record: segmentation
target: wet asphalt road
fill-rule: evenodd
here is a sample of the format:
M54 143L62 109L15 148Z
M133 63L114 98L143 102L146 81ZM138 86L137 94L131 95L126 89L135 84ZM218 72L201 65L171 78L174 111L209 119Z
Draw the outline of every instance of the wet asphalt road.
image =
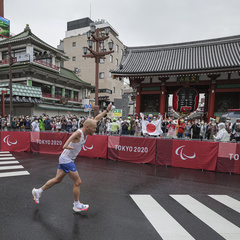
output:
M195 239L206 240L225 239L217 233L173 199L169 194L177 194L190 195L240 228L240 214L233 210L210 198L208 194L224 194L240 201L239 175L233 175L195 170L165 167L156 167L152 165L126 163L100 159L78 158L76 164L82 180L80 201L90 205L89 211L75 214L72 209L73 197L72 193L73 181L66 176L63 182L44 192L40 200L40 204L36 205L33 201L31 193L33 187L39 188L49 179L55 176L58 163L58 156L54 155L27 153L11 153L30 174L26 176L0 177L0 225L1 229L0 240L41 240L61 240L76 239L87 240L91 239L104 240L136 240L149 240L162 239L158 233L130 196L142 194L151 196Z

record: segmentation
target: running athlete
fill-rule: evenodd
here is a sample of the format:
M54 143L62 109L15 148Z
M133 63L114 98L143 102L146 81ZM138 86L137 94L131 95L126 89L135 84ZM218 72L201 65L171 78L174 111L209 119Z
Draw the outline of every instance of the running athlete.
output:
M88 119L83 123L83 128L79 129L71 135L65 143L63 147L64 150L59 158L59 163L56 176L48 181L39 189L33 188L32 193L35 203L39 205L39 199L44 191L50 188L56 184L61 182L67 174L74 182L73 192L74 198L74 203L73 210L76 212L87 211L89 207L89 204L84 204L79 202L80 191L81 179L74 163L74 161L78 155L85 143L88 135L93 135L96 130L97 126L97 122L102 119L104 115L108 112L113 109L112 104L109 104L107 110L106 110L99 114L93 119Z

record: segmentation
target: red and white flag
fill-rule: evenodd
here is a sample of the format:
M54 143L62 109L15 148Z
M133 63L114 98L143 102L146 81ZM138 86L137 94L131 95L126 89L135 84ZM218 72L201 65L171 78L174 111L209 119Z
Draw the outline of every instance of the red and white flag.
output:
M162 134L161 124L161 120L157 120L149 122L150 121L142 120L142 131L144 136L145 134L157 136Z

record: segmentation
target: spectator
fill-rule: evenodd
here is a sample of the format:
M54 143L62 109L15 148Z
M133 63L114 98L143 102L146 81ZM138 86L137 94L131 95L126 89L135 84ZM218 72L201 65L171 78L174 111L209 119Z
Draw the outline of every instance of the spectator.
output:
M210 132L210 140L214 140L214 137L213 136L217 134L217 130L216 119L211 119Z
M39 123L37 118L35 118L31 125L32 127L32 131L35 132L40 132Z
M27 115L25 123L25 129L28 131L30 131L31 125L31 121L29 117Z
M62 125L61 122L59 118L57 118L56 123L56 130L57 132L61 131L61 129Z
M183 135L185 127L185 124L183 119L178 119L178 132L177 137L179 138L183 138L184 135Z
M77 129L78 124L76 119L73 119L72 122L72 130L74 133Z
M122 124L121 126L122 128L122 135L127 135L128 134L129 122L128 124L127 119L125 119Z
M185 134L185 137L189 139L191 138L191 128L192 126L190 121L188 121L185 127L185 132L184 130Z
M135 133L135 120L132 116L130 119L130 135L134 135Z
M119 128L119 125L116 121L118 120L115 118L113 118L113 122L111 124L110 122L111 135L116 134L118 134L119 130L118 132Z
M66 131L67 125L67 121L64 115L63 116L61 120L62 127L62 131Z
M141 136L141 130L142 128L140 123L138 119L136 119L135 122L135 136Z
M70 119L67 121L66 130L67 132L71 132L72 130L72 121Z
M202 119L200 126L200 132L199 137L200 135L200 140L201 140L205 139L206 131L206 126L203 120Z
M192 139L199 139L200 137L200 129L201 125L200 125L198 120L196 119L194 123L191 128L192 128L193 134L192 135Z
M99 134L104 135L106 131L106 118L103 118L103 119L99 121Z
M217 134L217 136L213 135L215 141L225 142L229 141L229 135L225 128L225 124L224 123L220 123L218 124L219 130Z
M167 137L175 138L176 136L176 126L173 121L174 120L170 120L168 127L168 132Z
M46 117L39 116L39 121L38 119L39 123L39 127L41 131L44 131L45 130L45 126L44 119L45 121Z
M168 123L167 119L164 119L162 123L162 129L163 135L161 136L166 137L167 136L168 130L167 125L168 127Z
M44 121L45 126L45 130L51 130L52 128L51 124L51 120L50 120L48 115L46 115L46 119Z

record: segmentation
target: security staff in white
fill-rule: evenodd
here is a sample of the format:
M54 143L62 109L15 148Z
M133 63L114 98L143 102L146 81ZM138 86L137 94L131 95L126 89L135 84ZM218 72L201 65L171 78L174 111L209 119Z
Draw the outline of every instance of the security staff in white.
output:
M225 128L225 124L223 123L219 123L218 125L219 131L217 132L217 136L213 135L215 141L225 142L229 141L229 135Z

